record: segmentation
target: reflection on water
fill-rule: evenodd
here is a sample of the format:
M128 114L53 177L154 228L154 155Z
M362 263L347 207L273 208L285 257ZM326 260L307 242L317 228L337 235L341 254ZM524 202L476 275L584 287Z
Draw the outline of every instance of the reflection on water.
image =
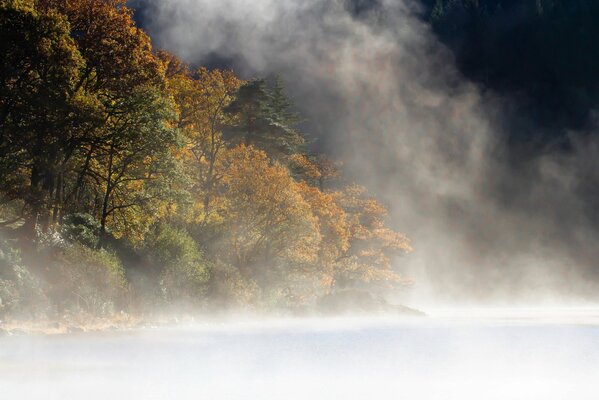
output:
M596 310L582 310L565 310L534 314L523 310L512 312L497 310L484 318L474 310L457 312L438 311L435 317L410 320L378 319L357 319L266 321L200 324L190 327L129 332L38 337L0 337L0 391L2 399L320 399L527 399L599 399L599 328Z

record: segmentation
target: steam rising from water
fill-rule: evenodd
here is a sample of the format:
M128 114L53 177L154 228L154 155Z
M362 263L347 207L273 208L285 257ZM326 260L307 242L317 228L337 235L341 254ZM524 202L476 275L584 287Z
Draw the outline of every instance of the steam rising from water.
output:
M361 12L350 11L349 2L338 0L220 0L141 0L132 4L146 7L145 27L159 45L194 63L227 63L243 76L281 74L299 108L308 119L305 129L321 139L318 145L346 161L347 172L383 198L390 205L392 224L412 238L417 253L398 261L400 268L417 282L410 295L417 304L429 301L510 300L536 302L568 299L572 301L591 300L597 292L596 261L599 257L597 226L593 204L596 196L592 186L597 179L597 144L574 133L572 152L552 151L530 158L512 155L503 141L503 108L510 99L499 98L464 80L456 70L451 54L436 39L411 1L374 1Z
M514 158L502 140L503 100L464 80L456 71L450 52L438 43L409 0L385 0L358 14L350 12L346 2L338 0L137 0L149 8L145 25L157 43L191 61L232 64L243 77L280 73L302 112L310 120L304 128L322 139L319 145L346 161L347 171L389 202L393 224L412 238L417 251L397 264L417 282L410 299L434 317L408 321L393 319L362 320L262 321L202 325L182 329L39 337L0 337L0 397L26 399L284 399L487 399L596 399L599 379L598 315L596 310L511 311L497 308L491 317L488 309L436 309L425 306L425 302L513 299L535 303L557 299L590 300L597 291L592 269L599 258L597 223L591 208L594 193L585 182L599 182L596 171L598 144L574 135L572 152L550 152L532 159Z
M84 398L94 400L117 399L338 399L409 399L430 400L453 399L468 400L563 399L590 400L596 398L596 383L599 379L599 359L597 310L545 310L545 320L528 317L540 314L535 310L516 319L509 309L483 321L469 317L403 321L395 319L345 319L274 321L237 319L235 323L206 323L185 328L152 330L148 331L39 337L0 337L0 386L3 398L34 399ZM564 312L578 317L569 324L558 323L554 317Z

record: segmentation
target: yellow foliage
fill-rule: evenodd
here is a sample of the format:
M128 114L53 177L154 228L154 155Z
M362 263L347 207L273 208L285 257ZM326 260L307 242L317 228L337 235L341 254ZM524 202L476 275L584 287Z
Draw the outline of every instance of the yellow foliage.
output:
M274 256L294 262L310 262L316 259L320 237L317 218L312 214L310 205L303 197L303 187L290 176L286 168L270 162L265 152L256 149L250 146L241 145L228 152L222 167L225 171L221 186L225 203L225 218L227 229L227 236L234 259L235 264L244 269L255 262L269 263Z
M185 145L178 155L186 164L186 170L190 176L194 186L190 190L194 196L193 219L203 224L219 221L218 214L219 205L214 192L216 187L222 176L222 172L218 168L218 161L225 149L225 144L221 136L221 126L228 122L224 109L232 101L234 92L238 89L242 82L230 71L199 69L192 74L187 68L169 65L173 68L182 72L173 75L168 79L170 92L177 106L178 116L178 126L182 131L186 140Z
M321 178L322 174L317 165L310 160L306 155L300 154L294 154L289 157L289 163L291 168L295 170L299 170L303 176L309 180L317 180Z
M310 206L312 213L316 218L319 231L321 238L318 251L319 263L323 265L329 265L342 255L349 247L349 227L347 221L347 215L336 203L333 194L324 193L317 188L308 185L302 182L298 185L304 198Z
M385 226L385 219L388 210L380 203L374 199L367 196L364 188L357 185L352 185L339 192L335 193L336 201L347 212L350 235L350 247L341 260L342 269L351 274L352 278L368 282L406 283L401 276L392 270L391 263L394 256L411 252L412 248L409 239L404 235Z

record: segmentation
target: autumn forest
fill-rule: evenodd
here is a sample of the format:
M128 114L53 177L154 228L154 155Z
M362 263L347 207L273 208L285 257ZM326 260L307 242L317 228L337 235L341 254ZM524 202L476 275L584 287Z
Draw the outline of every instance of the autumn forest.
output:
M121 0L0 0L0 241L0 318L55 318L65 315L100 317L121 313L147 315L157 310L213 311L222 309L297 312L312 310L325 297L349 290L371 291L410 284L397 269L402 256L412 251L409 238L385 225L386 207L343 174L342 162L315 151L281 79L241 79L232 71L188 65L166 50L153 48L149 36L134 23L132 10Z

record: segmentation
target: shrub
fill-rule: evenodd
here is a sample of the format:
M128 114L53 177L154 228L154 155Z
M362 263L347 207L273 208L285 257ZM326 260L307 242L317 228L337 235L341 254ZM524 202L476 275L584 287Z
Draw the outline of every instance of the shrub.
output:
M70 309L75 308L96 315L103 315L115 312L118 306L123 306L128 287L124 271L119 259L112 253L103 249L93 249L77 243L64 248L57 256L56 264L60 281L55 284L52 292L54 301L61 305L63 309Z
M33 316L47 312L49 306L46 298L41 288L39 280L32 275L29 270L22 266L19 251L14 248L6 241L0 239L0 316L4 316L9 315L14 317L26 315Z
M206 285L210 276L210 268L202 253L193 239L185 230L166 225L156 226L146 240L145 246L150 262L158 273L160 282L160 288L163 299L168 302L187 301L195 303L203 299L206 289Z
M213 268L210 283L210 297L212 305L219 309L253 307L257 307L260 301L261 294L261 289L255 281L244 279L240 274L238 269L228 264L219 263Z
M63 237L60 229L56 229L53 227L49 228L46 232L42 231L39 225L36 228L34 242L37 251L42 253L50 251L57 249L64 248L67 244Z
M94 217L89 214L83 213L69 214L64 218L62 227L61 228L61 233L64 239L74 243L79 243L93 248L97 246L99 240L100 224Z

